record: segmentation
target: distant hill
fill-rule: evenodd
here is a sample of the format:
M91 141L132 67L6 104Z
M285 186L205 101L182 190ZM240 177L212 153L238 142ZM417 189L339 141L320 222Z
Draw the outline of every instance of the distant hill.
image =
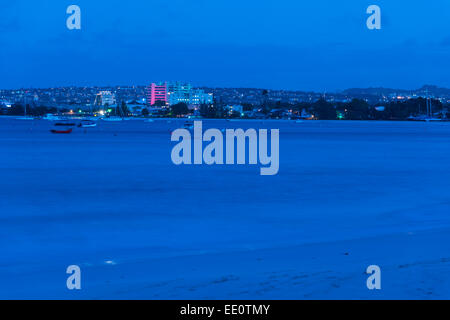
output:
M423 95L427 93L427 89L429 94L435 96L450 95L450 88L442 88L432 85L425 85L418 89L413 90L399 89L385 88L381 87L377 88L369 87L371 88L352 88L342 91L342 94L353 96L368 95L372 95L376 96L396 94L414 94Z

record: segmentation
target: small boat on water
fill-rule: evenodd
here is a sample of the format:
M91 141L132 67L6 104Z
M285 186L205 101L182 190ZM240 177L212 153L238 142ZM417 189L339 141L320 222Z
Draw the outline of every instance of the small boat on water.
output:
M67 130L58 130L54 129L50 130L51 133L56 134L68 134L72 133L72 128L71 128Z
M184 124L184 128L190 130L192 130L194 127L194 122L192 121L186 121Z
M98 126L96 125L98 124L94 121L90 120L83 120L78 126L78 127L83 128L90 128Z
M62 126L73 127L77 125L75 123L67 122L60 122L53 124L56 126Z
M420 116L411 116L407 118L408 121L412 121L429 122L441 122L445 120L439 118L428 116L422 115Z
M47 114L41 119L52 121L58 121L65 120L62 117L56 116L52 114Z
M108 117L106 118L102 118L103 121L112 122L116 122L123 121L123 118L117 117Z

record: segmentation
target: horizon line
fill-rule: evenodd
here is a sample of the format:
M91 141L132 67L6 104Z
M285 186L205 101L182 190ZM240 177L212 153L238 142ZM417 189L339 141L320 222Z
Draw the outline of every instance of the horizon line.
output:
M433 87L437 89L441 89L450 90L450 88L445 87L433 84L425 84L420 87L413 89L409 89L389 87L378 86L362 87L348 87L348 88L331 91L323 90L319 91L313 90L289 89L276 89L260 87L242 87L208 86L202 85L198 86L192 86L195 88L222 89L246 89L261 90L276 91L299 92L311 93L332 94L336 94L341 93L348 90L381 89L393 90L400 91L415 91L423 89L428 87ZM61 89L70 88L118 88L122 87L126 88L137 87L141 87L145 88L150 84L156 82L150 82L146 85L139 84L135 85L92 85L88 86L84 85L51 86L49 87L26 87L14 88L8 89L0 88L0 91L25 90ZM192 83L188 81L163 81L166 82L171 82Z

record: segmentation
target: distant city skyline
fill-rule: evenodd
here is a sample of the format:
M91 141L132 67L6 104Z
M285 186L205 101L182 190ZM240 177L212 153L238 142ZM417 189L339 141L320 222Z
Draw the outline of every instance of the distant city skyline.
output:
M1 2L0 40L2 44L0 55L0 89L78 86L145 85L158 79L188 79L193 85L220 88L258 88L329 92L335 92L349 88L383 87L413 89L429 83L442 87L450 87L450 35L448 24L449 1L443 0L424 3L418 0L366 1L351 0L343 2L324 0L305 2L291 0L259 2L255 0L239 1L174 0L169 2L161 0L123 2L118 0L76 1L49 0L44 2L19 0ZM382 30L367 30L366 25L366 8L373 3L381 7ZM66 9L71 3L81 7L82 30L68 30L66 26Z
M332 102L349 102L354 98L361 99L373 104L382 104L392 101L403 101L420 97L438 99L442 104L450 105L450 89L427 85L413 90L407 90L387 88L352 88L337 92L297 91L289 90L277 90L257 88L210 88L206 87L196 88L189 83L177 82L163 82L168 85L160 87L165 90L157 93L159 97L165 97L165 100L156 99L155 92L151 89L156 85L140 86L73 87L41 88L27 88L7 90L0 90L0 106L11 106L15 104L31 104L35 105L59 107L66 105L71 109L75 106L108 105L120 104L124 102L134 104L145 104L149 106L169 106L184 103L189 106L196 106L206 104L247 104L258 105L269 102L294 104L304 102L312 102L322 99Z
M424 88L431 88L447 90L450 92L450 86L447 87L434 84L423 84L417 87L408 88L380 86L358 87L351 87L339 89L334 91L314 90L306 90L301 88L295 89L279 88L257 87L244 87L232 86L226 87L202 85L196 85L189 81L172 81L162 80L160 81L148 81L147 83L123 84L93 85L77 85L73 84L71 85L44 87L28 87L0 88L0 91L29 90L61 89L66 88L76 88L80 89L85 88L96 88L100 89L115 88L142 88L146 89L155 83L186 83L190 84L192 88L224 89L227 90L237 89L248 90L263 90L274 91L307 92L322 94L337 94L352 90L387 90L403 92L413 92L421 90Z

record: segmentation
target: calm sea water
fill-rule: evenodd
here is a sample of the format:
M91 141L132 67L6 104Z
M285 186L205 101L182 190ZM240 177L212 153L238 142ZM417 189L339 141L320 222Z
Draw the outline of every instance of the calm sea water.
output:
M260 277L255 276L255 265L247 264L238 267L234 259L245 253L263 252L261 260L272 261L285 248L404 234L450 227L450 123L307 121L300 123L285 121L240 121L204 120L204 128L280 128L280 170L277 176L259 176L259 166L174 166L170 158L171 149L170 132L183 125L181 120L158 120L152 123L135 120L114 123L100 122L97 128L77 129L70 135L54 135L50 133L51 123L43 120L28 121L0 118L0 298L71 297L65 288L65 267L75 263L86 269L86 290L74 297L105 298L177 298L227 297L226 292L233 292L234 297L255 298L280 296L269 292L259 295L251 287L269 273L292 268L287 251L279 265L265 264ZM185 285L202 284L220 256L230 257L220 265L234 270L231 276L225 269L218 278L230 283L224 288L198 290L176 289L179 279ZM436 235L428 246L417 250L405 244L406 260L418 260L427 252L435 252L433 259L450 257L449 247ZM317 253L315 269L334 269L328 263L320 262L321 253ZM302 260L312 264L312 255ZM243 294L242 286L251 288ZM336 260L336 266L345 264ZM328 256L326 249L321 255Z

